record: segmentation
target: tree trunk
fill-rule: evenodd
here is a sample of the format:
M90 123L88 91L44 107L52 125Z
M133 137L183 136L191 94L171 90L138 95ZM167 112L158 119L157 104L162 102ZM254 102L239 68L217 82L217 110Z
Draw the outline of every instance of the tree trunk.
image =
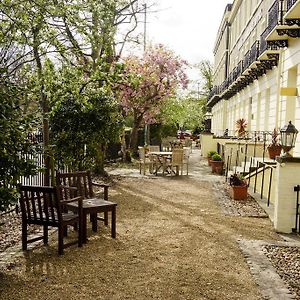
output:
M42 25L38 24L33 30L33 41L34 39L33 47L33 51L35 60L37 67L37 71L39 84L40 100L40 104L42 109L43 127L43 134L44 156L45 169L44 178L44 185L49 187L50 183L50 175L52 172L52 178L54 175L54 170L51 170L51 165L53 168L54 164L51 161L50 147L49 136L49 122L48 117L49 109L46 95L44 91L44 80L42 70L42 64L39 52L39 47L40 43L39 38L40 30Z
M95 166L94 169L95 174L102 175L107 175L107 173L104 169L105 152L106 152L107 145L105 144L100 144L96 146Z
M134 116L134 123L131 134L130 139L130 150L135 154L137 153L138 133L138 131L140 127L143 117L143 115L142 114L138 116L135 113Z

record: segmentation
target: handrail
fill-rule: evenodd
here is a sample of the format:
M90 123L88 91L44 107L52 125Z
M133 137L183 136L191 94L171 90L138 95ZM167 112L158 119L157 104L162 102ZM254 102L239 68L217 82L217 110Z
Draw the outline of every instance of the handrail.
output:
M269 131L254 131L249 133L248 138L238 139L240 138L232 138L235 142L230 148L230 144L227 143L229 146L226 153L227 158L225 171L226 181L228 180L228 175L230 170L233 170L233 172L237 172L239 166L241 167L241 171L248 181L248 186L250 186L252 178L256 179L255 180L254 185L254 192L256 193L258 181L258 175L262 174L260 189L259 193L262 199L264 195L265 186L266 182L265 177L265 172L270 169L270 176L268 182L268 191L266 197L268 201L267 205L270 206L270 201L272 184L273 172L274 166L267 163L266 158L267 145L269 144L271 135L272 133ZM255 165L255 158L258 153L262 156L261 161L257 161ZM247 161L250 163L248 171ZM231 138L226 136L226 140ZM253 168L256 168L255 172L254 173ZM250 140L249 136L253 136Z
M247 176L249 180L249 184L250 183L250 179L255 176L254 191L255 194L256 192L257 178L258 174L262 173L263 174L262 177L260 194L261 200L263 197L264 184L265 174L265 170L270 169L271 171L270 175L268 191L267 202L267 206L271 205L270 204L270 200L272 183L273 171L275 168L274 166L266 164L267 163L261 162L257 162L257 164L256 169L254 174L248 174ZM261 167L259 167L260 164L264 165Z
M265 166L266 169L269 168L277 169L271 165L265 164L267 163L260 162L261 163L260 164L264 164L266 167ZM259 174L264 171L262 170L264 167L263 165L262 167L257 168L259 169L257 172L257 174ZM254 174L248 174L247 177L250 178L256 175ZM258 161L257 163L259 164L259 163Z

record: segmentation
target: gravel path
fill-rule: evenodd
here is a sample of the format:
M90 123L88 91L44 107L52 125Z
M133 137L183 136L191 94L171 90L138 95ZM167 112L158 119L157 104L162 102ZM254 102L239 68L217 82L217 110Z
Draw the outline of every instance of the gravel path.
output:
M231 200L221 191L224 186L224 177L212 175L204 160L200 159L199 151L194 150L191 159L190 175L176 177L140 176L136 170L109 170L114 180L110 193L110 199L118 203L117 214L117 240L110 239L110 230L101 225L98 233L89 233L89 243L82 248L73 247L66 250L64 256L57 256L56 235L52 238L48 247L39 246L22 255L15 257L14 262L10 267L0 271L0 299L43 299L47 300L66 299L168 299L172 300L183 299L217 299L238 299L257 300L266 297L255 281L239 244L239 240L248 240L283 241L282 237L275 233L270 222L250 199L251 205L245 205L246 214L241 207L235 208L227 202ZM266 254L273 252L273 248L265 247Z

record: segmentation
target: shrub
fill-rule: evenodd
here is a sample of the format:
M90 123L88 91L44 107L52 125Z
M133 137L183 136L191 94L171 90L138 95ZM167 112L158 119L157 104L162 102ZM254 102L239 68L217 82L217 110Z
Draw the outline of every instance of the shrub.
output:
M229 182L231 186L242 186L246 185L246 182L243 176L239 173L234 173L236 174L231 175L229 179Z
M216 151L212 150L208 152L207 157L212 157L214 154L218 154Z
M272 147L276 147L281 145L280 144L278 140L279 136L279 132L275 129L277 128L274 128L271 135L272 139L270 145L269 143L268 148Z
M213 156L211 157L213 161L222 161L223 160L221 156L217 153L213 154L215 155L211 155Z
M245 119L241 118L236 121L236 130L239 138L240 137L245 137L246 134L247 122Z
M21 176L27 176L36 174L37 167L34 158L39 148L29 140L27 134L32 131L35 124L33 115L25 114L24 105L23 90L19 87L8 81L0 80L0 212L8 210L13 205L17 203L18 197L17 188L16 188Z

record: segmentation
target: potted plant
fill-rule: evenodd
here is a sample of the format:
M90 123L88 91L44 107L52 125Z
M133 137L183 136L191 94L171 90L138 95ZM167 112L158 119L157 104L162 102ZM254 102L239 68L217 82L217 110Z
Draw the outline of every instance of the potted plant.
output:
M236 121L236 129L238 137L243 138L246 136L247 121L243 118L241 118Z
M236 200L243 200L247 199L248 192L248 186L246 181L242 175L238 173L234 173L236 174L231 175L229 179L229 183L231 188L231 197Z
M208 165L211 166L211 162L210 164L212 156L215 154L217 154L217 152L213 150L212 150L208 152L207 155Z
M271 134L272 138L271 142L267 147L270 159L274 159L277 157L275 156L280 156L282 147L281 146L278 141L279 133L276 129L275 127Z
M211 158L211 162L212 172L215 173L222 175L223 171L223 167L224 163L223 158L218 153L214 153Z

